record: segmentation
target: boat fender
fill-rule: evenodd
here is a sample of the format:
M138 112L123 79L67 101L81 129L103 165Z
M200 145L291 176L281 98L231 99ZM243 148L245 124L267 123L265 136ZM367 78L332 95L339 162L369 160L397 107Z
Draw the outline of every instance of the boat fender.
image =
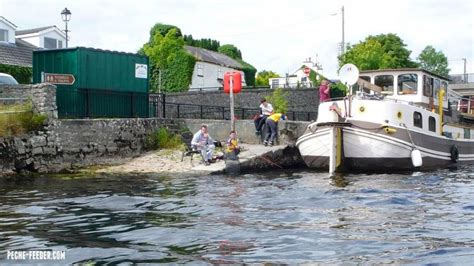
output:
M389 134L393 134L397 132L398 131L394 128L392 128L387 126L385 127L384 128L385 133Z
M452 145L450 151L451 156L450 157L452 162L457 163L459 159L459 153L458 149L456 145Z
M421 167L422 165L422 157L421 152L417 149L413 149L411 152L411 157L412 163L414 167Z

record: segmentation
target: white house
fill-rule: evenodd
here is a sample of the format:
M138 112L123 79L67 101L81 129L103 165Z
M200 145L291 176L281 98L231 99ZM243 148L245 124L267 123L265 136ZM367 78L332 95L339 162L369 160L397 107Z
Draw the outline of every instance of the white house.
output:
M54 49L65 48L66 37L63 31L53 25L54 26L49 26L31 29L21 30L16 31L16 38L23 40L31 44L41 48L48 49Z
M17 26L2 16L0 16L0 42L5 43L15 43L15 31L17 27Z
M301 65L302 67L298 68L295 72L290 75L286 75L285 77L275 78L269 78L269 85L272 89L281 87L282 88L294 88L301 87L305 88L314 87L314 86L306 73L304 73L304 69L307 68L317 73L321 73L322 69L321 65L316 62L314 62L309 58L304 60ZM318 78L319 76L315 77Z
M39 47L37 47L20 39L15 38L15 31L17 26L0 15L0 64L7 65L19 66L24 67L32 67L32 57L33 51Z
M244 73L239 69L243 69L240 63L228 56L220 53L197 47L185 46L186 51L195 57L197 61L194 68L192 79L189 90L217 90L223 86L223 81L224 73L230 71L240 71L242 75L242 86L246 86Z

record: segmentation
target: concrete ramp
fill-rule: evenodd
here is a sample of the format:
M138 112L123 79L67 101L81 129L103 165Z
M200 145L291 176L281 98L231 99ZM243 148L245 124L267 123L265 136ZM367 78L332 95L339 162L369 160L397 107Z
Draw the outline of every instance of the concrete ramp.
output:
M235 174L253 172L260 170L278 169L295 168L293 167L305 166L297 149L298 148L285 145L280 145L271 147L269 146L250 144L242 144L243 151L239 155L239 160L234 161L228 160L227 161L221 160L208 166L201 164L192 168L193 171L200 172L204 174L220 174L224 173L229 174Z

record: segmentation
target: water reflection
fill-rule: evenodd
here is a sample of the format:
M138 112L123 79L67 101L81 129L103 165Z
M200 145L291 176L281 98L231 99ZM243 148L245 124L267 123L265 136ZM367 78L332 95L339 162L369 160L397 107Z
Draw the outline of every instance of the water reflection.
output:
M99 176L83 179L67 179L48 177L24 180L0 180L0 263L5 264L6 249L42 249L67 250L65 263L95 262L100 263L248 263L363 263L375 264L382 263L442 263L461 264L470 262L474 255L474 231L473 225L474 203L473 167L467 166L435 172L387 174L349 174L330 177L326 173L304 172L294 173L290 171L232 177L226 176L165 176L147 175L125 176Z

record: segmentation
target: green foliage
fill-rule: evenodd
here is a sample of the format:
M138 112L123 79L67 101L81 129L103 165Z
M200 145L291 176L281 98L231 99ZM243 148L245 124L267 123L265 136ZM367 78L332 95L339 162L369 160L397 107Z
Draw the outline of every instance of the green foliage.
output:
M32 68L30 67L26 67L10 65L0 64L0 72L3 73L9 74L15 78L20 84L30 84L32 81Z
M288 100L289 92L281 88L276 88L270 96L265 97L269 103L271 103L275 112L278 113L286 113L288 110Z
M153 37L158 33L163 36L166 36L169 31L173 29L175 30L174 35L175 33L175 37L181 37L182 35L181 31L177 26L159 23L156 23L150 30L150 42L152 42Z
M235 46L231 44L226 44L224 45L223 45L218 48L218 52L226 55L234 59L242 59L242 55L240 50Z
M429 45L425 47L417 58L422 68L440 75L444 76L448 76L450 70L448 67L448 60L442 51L438 51L433 47Z
M164 92L172 92L187 91L192 79L196 59L185 51L184 46L185 44L210 50L222 52L233 58L242 65L241 69L244 73L247 86L254 86L255 82L255 75L257 70L251 65L242 60L241 51L233 45L226 45L220 46L219 41L210 39L203 39L197 40L193 39L192 35L185 35L182 37L180 29L176 26L156 23L150 31L150 39L137 53L148 56L150 60L151 75L150 80L150 92L157 92L159 87L160 74L161 72L161 90Z
M347 92L347 88L343 83L339 82L335 83L331 83L330 86L330 97L333 98L341 98L346 96Z
M322 80L327 79L327 78L322 75L311 69L309 76L309 78L312 83L314 87L319 87L321 83ZM306 66L302 65L300 69L304 69Z
M417 63L412 61L410 58L411 51L407 49L405 44L402 39L395 34L382 34L374 36L368 36L364 41L352 46L348 46L346 53L339 57L339 64L341 66L347 63L353 63L361 70L387 69L388 68L403 68L418 67Z
M262 71L260 71L257 75L255 85L258 86L269 86L269 79L272 78L279 78L280 76L276 73L272 71L268 71L264 70Z
M183 39L184 39L185 44L189 45L190 46L203 48L205 49L214 51L218 51L220 45L219 41L208 38L197 39L193 39L192 35L184 35Z
M31 102L26 104L0 105L0 137L20 135L29 132L40 129L43 125L47 118L45 115L42 115L33 113Z
M191 81L195 63L196 62L195 58L184 50L184 42L183 38L177 36L176 29L170 29L164 37L160 32L156 32L151 41L143 46L142 51L150 58L151 66L151 78L150 83L152 92L157 92L159 85L159 75L161 71L161 81L162 91L167 92L186 91Z
M255 84L255 77L257 70L256 68L246 62L241 59L237 59L238 62L242 65L242 69L240 69L244 72L245 76L246 85L249 86L254 86Z
M164 127L160 127L160 128L148 136L147 144L148 148L153 149L175 149L181 147L183 144L181 137L178 135L171 134L168 129Z

